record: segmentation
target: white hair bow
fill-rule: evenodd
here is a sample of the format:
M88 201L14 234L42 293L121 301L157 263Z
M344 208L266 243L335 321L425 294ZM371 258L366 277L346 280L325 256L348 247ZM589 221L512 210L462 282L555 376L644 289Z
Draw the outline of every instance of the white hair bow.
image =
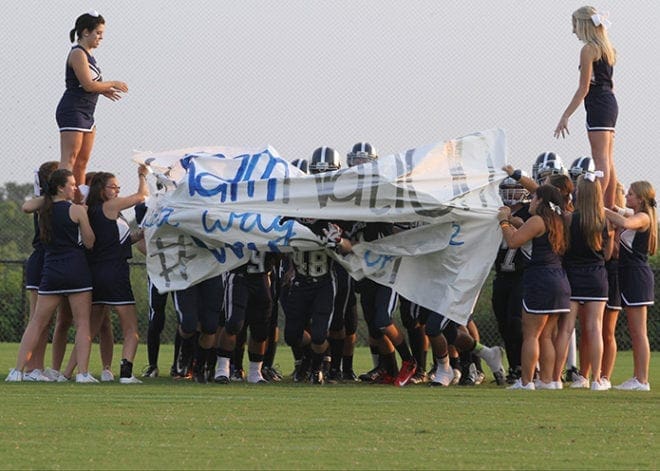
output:
M36 169L32 172L34 173L34 177L33 186L34 196L38 197L41 196L41 191L39 175L39 171L40 170Z
M599 170L595 170L597 171L589 172L585 172L584 175L584 179L588 180L592 182L595 182L596 178L602 178L604 177L604 173Z
M561 208L557 205L552 202L548 201L549 206L556 214L561 215L562 213Z
M611 23L608 19L609 15L609 12L606 12L602 13L596 13L591 16L591 19L594 25L597 27L602 25L604 29L608 29L611 25Z
M90 10L90 11L86 13L90 16L95 17L95 18L100 16L99 12L96 10Z

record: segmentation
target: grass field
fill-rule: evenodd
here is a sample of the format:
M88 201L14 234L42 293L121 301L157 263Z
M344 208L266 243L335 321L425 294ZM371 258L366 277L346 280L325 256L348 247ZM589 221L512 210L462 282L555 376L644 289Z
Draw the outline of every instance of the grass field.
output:
M394 469L658 469L660 460L658 405L658 388L648 393L612 391L598 393L585 390L539 391L508 391L491 383L475 387L428 388L425 384L400 388L379 385L345 384L318 386L293 384L287 376L284 383L269 385L198 385L162 377L137 385L102 384L98 385L15 383L0 382L0 469ZM629 377L632 370L632 355L621 351L613 381L616 385ZM15 361L17 344L0 344L0 370L3 377ZM282 371L288 374L293 369L288 350L282 346L277 355ZM651 363L651 383L660 385L660 355L654 352ZM367 349L358 350L355 363L360 371L366 370L370 361ZM172 348L166 344L161 351L161 370L168 371ZM146 347L140 345L136 367L146 364ZM91 370L99 376L98 352L95 346Z

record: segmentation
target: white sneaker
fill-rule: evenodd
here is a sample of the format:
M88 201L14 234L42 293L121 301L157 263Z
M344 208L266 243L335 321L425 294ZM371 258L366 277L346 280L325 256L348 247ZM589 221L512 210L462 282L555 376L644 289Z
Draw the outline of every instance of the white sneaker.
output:
M103 382L111 382L115 380L115 379L114 375L111 370L107 369L104 369L101 374L101 376L100 380Z
M563 389L563 385L562 381L555 381L551 382L554 384L554 389L558 390L562 390Z
M43 372L44 376L48 377L51 381L56 382L57 382L60 376L64 376L59 371L49 367L46 367Z
M637 378L633 377L620 385L613 387L618 390L642 391L650 391L650 383L641 383Z
M39 369L34 369L28 373L24 373L23 377L23 381L36 382L52 382L52 380L48 377Z
M9 373L5 379L6 382L19 382L23 381L23 373L19 370L12 368L9 372Z
M589 387L589 380L580 374L574 373L573 376L574 379L570 386L570 388L575 389L588 389Z
M136 376L133 376L129 377L121 377L119 380L120 384L142 384L142 381L135 377Z
M605 384L601 381L595 380L591 382L591 388L590 386L591 391L606 391L609 389L606 384Z
M540 390L554 390L558 389L555 381L553 381L546 383L538 379L534 381L534 383L535 389Z
M95 378L88 372L89 373L78 373L76 376L76 383L91 384L95 383L99 383L99 381Z
M612 388L612 387L611 383L609 379L605 377L601 377L600 382L601 384L605 385L608 390Z
M508 387L507 388L507 389L512 390L535 390L536 388L534 382L531 381L525 385L522 384L522 380L521 379L517 379L515 383Z
M433 375L433 379L432 383L435 383L435 385L449 386L452 382L454 378L454 372L448 362L446 363L438 363L435 370Z

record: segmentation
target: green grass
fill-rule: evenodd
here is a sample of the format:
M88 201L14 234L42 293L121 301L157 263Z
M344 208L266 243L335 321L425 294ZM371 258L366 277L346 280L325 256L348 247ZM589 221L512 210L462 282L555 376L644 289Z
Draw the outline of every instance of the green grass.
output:
M611 391L600 393L582 390L544 391L509 391L488 383L477 387L430 388L423 385L400 388L376 385L349 384L318 386L292 384L289 379L278 385L201 385L174 381L166 376L130 387L115 383L96 385L13 383L0 382L0 468L79 469L347 469L351 468L372 469L657 469L660 449L658 445L658 389L645 393ZM620 352L614 377L615 384L628 378L632 369L630 352ZM16 359L17 344L0 344L0 371L8 371ZM277 355L283 371L288 374L292 368L289 351L282 346ZM368 350L358 349L356 365L361 371L369 366ZM660 354L652 355L651 382L660 377ZM172 347L165 345L161 352L161 370L168 370ZM146 348L141 344L135 366L146 364ZM95 347L91 370L99 375L98 353Z

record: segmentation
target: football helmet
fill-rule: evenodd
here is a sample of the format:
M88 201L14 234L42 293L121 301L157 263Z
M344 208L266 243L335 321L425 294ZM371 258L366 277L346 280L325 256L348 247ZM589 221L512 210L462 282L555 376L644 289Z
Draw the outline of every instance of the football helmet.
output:
M566 169L560 157L553 152L544 152L538 156L533 166L533 179L540 185L549 175L556 174L562 174L566 175L567 173Z
M308 161L305 159L295 159L291 161L291 165L295 166L296 167L305 173L309 173L308 166Z
M589 156L580 157L573 162L569 170L569 174L575 185L579 176L585 173L590 172L595 172L596 168L593 159Z
M365 163L371 161L378 159L378 154L376 150L370 143L366 142L359 142L354 145L352 149L347 155L347 163L349 167Z
M511 177L507 177L500 183L499 188L500 197L505 205L512 206L518 203L526 203L530 201L530 192L522 186L519 181L517 181ZM522 175L526 176L523 171Z
M329 147L324 146L318 148L313 152L311 160L308 167L311 174L337 170L341 167L340 157L337 151Z

